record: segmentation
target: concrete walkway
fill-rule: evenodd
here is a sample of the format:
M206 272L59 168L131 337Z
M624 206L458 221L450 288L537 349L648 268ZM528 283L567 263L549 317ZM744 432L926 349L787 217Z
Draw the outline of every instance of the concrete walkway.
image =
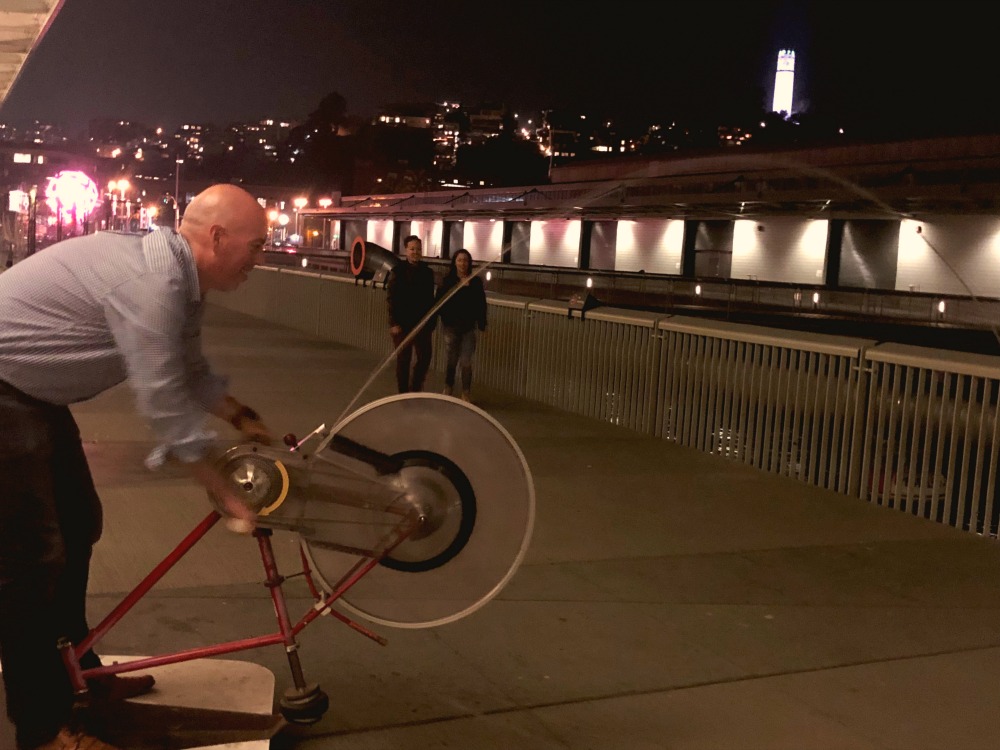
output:
M538 505L535 532L526 560L496 600L461 621L424 631L374 627L390 641L384 648L325 617L301 633L301 655L307 678L324 686L332 706L319 724L289 729L271 744L274 750L368 750L442 748L594 749L981 750L998 747L995 713L1000 701L1000 552L997 543L624 430L481 389L475 397L517 440L534 474ZM94 556L91 608L95 622L210 510L204 495L179 474L148 474L141 464L150 436L132 412L130 392L122 387L76 409L106 506L106 533ZM230 373L233 391L260 411L276 432L304 434L322 422L333 423L378 363L367 353L325 343L223 310L210 310L205 347L218 370ZM106 653L153 654L272 632L276 627L253 541L216 528L100 645ZM268 647L226 656L263 665L275 674L277 696L292 683L282 648ZM298 571L295 535L278 532L274 541L285 573ZM312 603L300 578L286 586L295 618ZM361 404L393 392L389 369L377 377Z

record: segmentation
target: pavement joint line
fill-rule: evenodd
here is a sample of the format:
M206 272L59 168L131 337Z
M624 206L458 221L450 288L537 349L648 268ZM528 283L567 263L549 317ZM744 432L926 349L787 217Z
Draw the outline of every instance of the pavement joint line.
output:
M1000 648L1000 644L986 646L962 648L917 654L849 662L805 669L753 674L736 678L695 682L671 687L651 688L598 695L594 695L559 701L550 701L458 714L391 724L385 724L356 729L327 732L307 735L309 740L350 736L358 736L385 731L448 723L470 719L507 715L513 715L545 709L575 706L627 698L659 695L709 687L746 684L762 680L829 672L837 670L967 653L972 653Z

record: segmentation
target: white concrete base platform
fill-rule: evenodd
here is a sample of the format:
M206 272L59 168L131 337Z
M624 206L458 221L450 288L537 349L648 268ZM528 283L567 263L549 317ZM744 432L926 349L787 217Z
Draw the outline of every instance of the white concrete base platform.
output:
M285 723L272 714L275 681L273 673L265 667L249 662L216 658L207 658L160 666L142 672L156 677L156 685L151 693L131 700L110 711L108 717L96 717L108 722L109 727L120 727L119 720L127 726L122 730L128 737L131 728L142 726L133 746L155 750L162 742L170 746L196 750L268 750L271 738ZM0 732L0 747L13 747L13 731L3 714L4 727ZM123 663L145 657L101 655L103 664ZM201 744L200 738L215 738L223 741L208 740L213 744Z

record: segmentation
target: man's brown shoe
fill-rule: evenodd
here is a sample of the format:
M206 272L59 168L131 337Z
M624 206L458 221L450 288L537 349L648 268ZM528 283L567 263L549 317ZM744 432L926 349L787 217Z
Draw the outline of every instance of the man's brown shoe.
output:
M151 675L119 675L114 674L87 679L88 688L95 699L111 702L122 701L142 695L151 691L155 683L155 678Z
M64 727L52 740L40 746L35 750L118 750L118 749L92 736L82 733L75 733Z

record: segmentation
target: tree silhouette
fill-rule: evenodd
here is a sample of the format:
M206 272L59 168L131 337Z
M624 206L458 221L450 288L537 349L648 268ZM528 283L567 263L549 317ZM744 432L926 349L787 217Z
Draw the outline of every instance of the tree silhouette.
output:
M481 145L461 147L458 151L455 172L458 178L471 183L482 181L495 186L511 186L535 184L543 184L548 182L548 160L540 152L536 144L504 134L489 140Z

